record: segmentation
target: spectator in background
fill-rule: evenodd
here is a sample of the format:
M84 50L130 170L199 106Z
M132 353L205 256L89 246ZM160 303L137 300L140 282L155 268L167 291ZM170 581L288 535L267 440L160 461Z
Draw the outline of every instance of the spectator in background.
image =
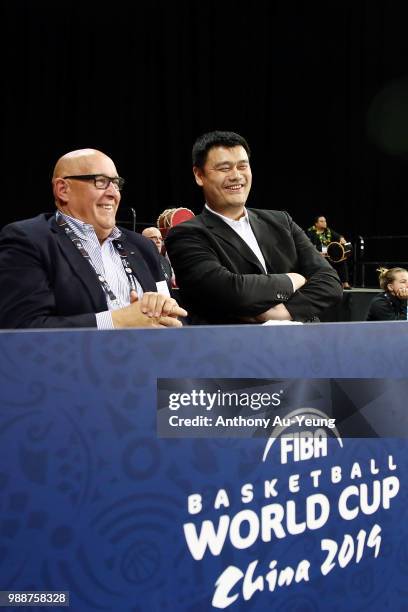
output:
M405 268L396 267L391 269L381 268L378 270L379 274L379 284L383 292L375 296L370 305L367 319L368 321L403 320L407 320L408 279L408 272Z
M327 222L325 216L317 216L314 220L314 225L308 228L307 235L318 251L322 253L322 256L327 257L327 248L330 243L337 242L343 245L348 244L344 237L327 226ZM338 273L344 289L350 289L348 268L346 260L338 262L334 262L329 259L330 263Z
M164 243L160 230L153 226L146 228L142 231L142 235L149 239L155 244L159 254L159 258L161 267L170 291L172 286L173 272L169 260L162 254Z

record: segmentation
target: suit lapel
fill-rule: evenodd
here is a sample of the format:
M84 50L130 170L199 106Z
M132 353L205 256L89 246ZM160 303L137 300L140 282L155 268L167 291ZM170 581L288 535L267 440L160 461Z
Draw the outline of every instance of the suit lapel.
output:
M96 309L100 310L107 308L107 304L105 294L95 271L88 261L81 254L61 227L60 228L53 217L51 220L51 229L56 233L57 239L61 252L70 265L72 271L82 282L86 291L90 294ZM122 232L121 241L127 253L129 262L133 273L139 282L144 291L157 291L157 287L150 271L139 249L128 241Z
M218 237L232 246L238 251L240 255L261 271L259 272L265 273L262 265L254 253L245 242L230 226L217 216L212 214L206 209L204 209L201 215L206 226Z
M277 273L274 265L274 261L276 257L275 234L273 226L268 223L263 219L258 216L258 214L251 210L248 210L249 220L254 233L265 260L268 272Z
M56 233L56 237L62 254L70 265L73 274L79 278L87 292L91 297L95 307L96 311L107 308L107 304L104 292L98 279L95 271L88 261L84 258L61 227L58 226L54 217L51 220L51 230Z
M122 241L128 256L128 260L132 270L133 275L136 277L141 286L144 291L151 291L156 292L157 288L151 273L142 255L142 254L136 246L129 243L123 235Z

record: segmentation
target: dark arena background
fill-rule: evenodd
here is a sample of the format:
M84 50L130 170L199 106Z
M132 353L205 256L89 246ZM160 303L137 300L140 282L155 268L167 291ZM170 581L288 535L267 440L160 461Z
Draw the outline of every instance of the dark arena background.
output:
M368 306L378 289L377 267L408 266L408 0L149 0L81 1L5 0L0 3L1 110L1 228L8 223L54 210L51 177L56 160L69 151L90 147L110 155L125 182L117 224L134 222L137 233L154 224L165 209L188 208L198 215L204 199L192 176L191 147L197 136L215 129L241 133L250 143L253 186L247 205L254 208L286 210L304 230L320 215L352 244L349 266L351 284L339 305L326 310L320 322L281 321L265 326L256 324L184 325L178 329L123 328L127 325L149 325L134 303L114 330L95 317L127 295L116 297L99 271L99 282L81 253L34 235L25 242L21 231L4 233L1 254L12 244L12 255L2 259L0 309L3 321L20 308L22 325L0 330L0 610L99 612L387 612L408 612L408 321L366 321ZM154 247L128 232L125 244L115 242L126 272L147 280L143 287L155 289ZM215 299L207 300L215 314L234 305L220 282ZM274 285L271 303L288 297L284 282ZM320 276L328 298L337 281ZM108 255L107 271L121 267ZM205 287L193 294L205 300Z
M329 225L356 245L355 261L349 261L355 285L376 286L375 263L404 263L408 258L406 251L408 187L407 164L408 140L408 38L406 34L407 2L379 0L346 0L223 2L212 0L206 2L153 0L143 3L119 0L108 4L91 1L46 2L18 0L1 4L2 111L2 206L0 225L53 209L49 178L56 159L69 150L85 147L99 148L112 157L126 182L122 203L124 220L129 206L136 210L138 231L153 223L163 209L184 206L198 213L202 205L201 194L192 180L190 151L194 139L203 132L215 129L235 130L245 136L251 145L254 180L249 207L286 209L303 228L308 228L316 214L326 215ZM365 241L364 253L360 252L360 235Z

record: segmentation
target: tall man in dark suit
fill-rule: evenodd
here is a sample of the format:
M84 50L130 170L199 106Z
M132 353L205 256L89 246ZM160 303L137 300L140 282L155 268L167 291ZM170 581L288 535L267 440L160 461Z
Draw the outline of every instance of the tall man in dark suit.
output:
M85 149L65 154L56 164L52 181L57 214L47 214L8 225L0 232L0 328L34 328L97 327L101 329L132 327L180 327L177 316L185 316L186 312L169 296L156 249L149 240L133 232L117 228L115 219L120 200L123 183L112 160L100 151Z
M284 320L307 321L316 319L323 310L341 299L342 289L336 272L319 254L301 229L286 212L245 208L252 181L249 146L244 138L233 132L217 132L207 133L198 139L193 148L193 170L196 182L203 190L206 202L203 212L192 220L178 225L170 231L166 240L166 246L184 302L197 322L221 323L264 322L270 320Z

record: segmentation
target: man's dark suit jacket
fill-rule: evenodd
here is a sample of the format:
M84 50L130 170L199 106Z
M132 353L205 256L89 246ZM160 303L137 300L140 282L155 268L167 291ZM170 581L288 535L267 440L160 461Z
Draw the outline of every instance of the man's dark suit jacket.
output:
M58 225L53 214L43 214L34 218L14 223L4 227L0 234L0 328L43 328L96 327L96 313L108 310L104 292L94 270ZM151 241L133 232L120 228L122 232L122 242L128 254L128 259L133 271L144 291L157 291L156 282L165 279L160 267L157 250Z
M202 213L191 220L178 225L170 231L166 240L166 246L181 294L181 302L196 318L194 322L227 323L242 323L242 317L253 317L279 303L283 302L295 321L306 321L318 317L321 312L341 299L342 289L336 272L318 252L300 227L296 225L286 212L268 210L248 209L250 223L266 262L267 275L250 247L221 219L204 208ZM294 294L291 280L285 273L296 272L306 277L307 283Z

